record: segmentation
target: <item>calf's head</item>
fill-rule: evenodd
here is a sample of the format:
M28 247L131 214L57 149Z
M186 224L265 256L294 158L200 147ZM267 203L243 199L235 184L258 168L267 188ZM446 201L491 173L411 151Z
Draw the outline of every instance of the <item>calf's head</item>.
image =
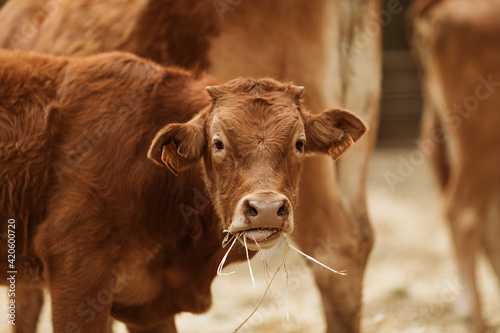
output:
M199 112L192 120L183 124L170 124L160 130L153 141L148 156L158 164L166 166L175 173L201 160L205 173L205 181L210 193L212 201L224 229L234 234L247 238L247 246L256 251L256 241L263 248L269 248L275 245L282 232L291 233L294 227L293 213L297 203L299 175L305 154L314 152L329 153L335 159L364 134L366 127L358 117L347 111L339 109L328 109L317 115L312 115L304 109L301 99L304 88L267 79L236 79L223 85L206 88L212 99L211 106Z

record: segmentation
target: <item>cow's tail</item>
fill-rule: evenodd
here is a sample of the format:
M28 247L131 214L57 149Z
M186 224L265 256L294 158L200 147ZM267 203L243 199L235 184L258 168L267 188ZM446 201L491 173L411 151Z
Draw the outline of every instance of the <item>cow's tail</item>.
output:
M412 42L414 37L416 21L425 16L430 9L434 6L438 4L444 0L416 0L410 7L406 14L406 29L407 39Z
M413 21L423 16L434 6L439 3L443 1L444 0L416 0L411 6L406 15L406 19L408 24L411 25Z
M439 183L441 190L445 189L449 181L450 167L446 135L440 119L432 106L427 105L424 109L421 126L421 143L422 147L429 155L432 167Z
M448 149L444 129L432 99L428 90L424 97L424 105L421 127L421 143L422 147L430 157L432 167L439 183L441 190L444 190L448 182L450 170L450 166L448 158ZM417 0L412 5L406 16L408 38L411 42L412 46L412 52L420 71L420 77L421 81L425 82L427 78L423 75L426 64L426 50L429 45L422 45L422 37L419 28L425 17L432 8L444 0Z

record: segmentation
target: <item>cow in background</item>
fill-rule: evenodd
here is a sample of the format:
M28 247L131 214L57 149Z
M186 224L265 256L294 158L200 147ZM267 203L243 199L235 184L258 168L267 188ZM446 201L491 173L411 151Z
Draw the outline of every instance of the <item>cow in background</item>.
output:
M380 25L376 16L380 6L380 0L341 1L321 0L312 1L226 0L189 0L185 1L163 0L12 0L0 11L0 47L23 49L62 55L85 55L114 50L128 51L163 64L173 64L189 68L197 66L224 80L238 76L270 76L285 80L291 80L308 88L306 104L310 110L319 110L332 105L337 105L353 110L367 123L371 130L336 166L326 156L316 156L306 159L302 175L298 209L302 218L296 225L303 231L297 241L302 249L316 256L327 264L348 270L348 277L334 276L322 268L312 267L322 297L328 332L359 332L363 275L373 241L373 236L366 205L365 188L368 162L375 140L378 120L381 71Z
M411 26L413 47L421 65L425 103L422 128L422 138L430 148L432 165L440 184L444 207L449 224L460 276L465 288L457 304L460 315L471 319L477 332L484 332L487 326L481 316L481 304L475 274L478 253L483 249L497 276L500 280L500 82L500 0L488 0L476 2L461 0L423 0L415 3L409 17Z

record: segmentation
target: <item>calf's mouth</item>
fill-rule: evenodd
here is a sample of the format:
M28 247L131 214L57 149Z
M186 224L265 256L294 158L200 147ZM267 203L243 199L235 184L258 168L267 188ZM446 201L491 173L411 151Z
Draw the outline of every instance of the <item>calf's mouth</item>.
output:
M268 249L273 247L279 240L281 236L282 229L274 228L255 228L240 232L241 236L239 238L240 242L244 244L246 239L246 245L249 250L257 251L259 248L264 249ZM245 239L241 239L244 237Z
M232 241L236 238L241 244L250 250L255 251L272 248L280 239L283 233L287 233L283 229L279 228L253 228L232 233L228 230L224 230L227 234L222 243L222 247L226 247Z

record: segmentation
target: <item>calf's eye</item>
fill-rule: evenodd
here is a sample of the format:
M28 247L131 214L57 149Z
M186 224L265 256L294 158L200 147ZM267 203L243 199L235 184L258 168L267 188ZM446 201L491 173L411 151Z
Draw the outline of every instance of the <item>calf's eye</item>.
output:
M297 141L295 146L297 150L301 152L303 151L304 143L303 141Z
M216 150L220 150L224 149L224 145L222 141L218 140L216 140L215 142L214 140L214 145Z

